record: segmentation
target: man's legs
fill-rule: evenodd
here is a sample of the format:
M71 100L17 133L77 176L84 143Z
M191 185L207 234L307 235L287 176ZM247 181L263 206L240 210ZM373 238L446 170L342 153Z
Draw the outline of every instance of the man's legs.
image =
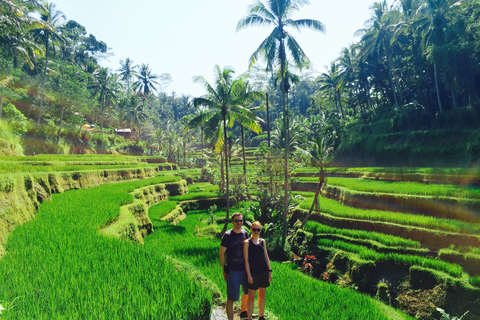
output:
M227 316L229 320L233 320L233 314L234 316L233 307L234 301L230 300L227 300L226 310Z
M227 299L226 310L227 316L229 320L233 320L234 311L233 310L234 301L238 301L239 297L240 285L242 284L245 272L246 271L235 271L231 270L227 276ZM243 309L244 300L242 295L242 307Z
M241 319L248 318L247 310L248 300L248 284L246 272L244 272L244 275L242 281L242 294L241 307L241 311L240 315Z

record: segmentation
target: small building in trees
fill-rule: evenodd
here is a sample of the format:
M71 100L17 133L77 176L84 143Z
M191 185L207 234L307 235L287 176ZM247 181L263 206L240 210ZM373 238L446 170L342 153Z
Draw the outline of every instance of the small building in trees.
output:
M114 129L115 135L121 136L125 138L126 139L131 139L131 129L127 128L123 129Z

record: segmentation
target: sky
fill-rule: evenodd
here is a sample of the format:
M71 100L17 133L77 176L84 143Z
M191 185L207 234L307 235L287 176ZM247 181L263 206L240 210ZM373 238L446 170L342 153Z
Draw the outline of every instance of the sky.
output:
M147 63L154 74L160 75L164 73L170 74L173 81L168 85L158 89L167 93L186 94L196 97L205 94L204 88L198 83L193 82L193 77L203 75L211 84L214 80L214 66L230 67L239 75L248 70L250 56L273 29L273 27L250 27L236 32L236 26L239 20L247 14L247 9L255 0L65 0L53 0L57 9L63 12L67 20L75 20L86 28L88 34L93 34L97 39L105 42L109 48L110 55L100 60L101 65L115 71L120 67L119 61L128 57L138 64ZM307 29L301 31L289 30L312 62L312 73L324 72L324 68L339 56L342 49L359 40L353 36L356 30L363 28L371 13L370 8L375 0L310 0L311 4L302 7L293 19L317 19L326 26L326 34Z

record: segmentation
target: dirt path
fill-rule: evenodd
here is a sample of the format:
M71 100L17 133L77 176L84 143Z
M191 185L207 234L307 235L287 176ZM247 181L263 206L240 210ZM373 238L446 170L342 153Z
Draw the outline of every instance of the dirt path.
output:
M228 320L226 312L224 306L217 306L213 309L212 314L210 320ZM240 320L239 311L237 310L235 310L234 315L234 320Z

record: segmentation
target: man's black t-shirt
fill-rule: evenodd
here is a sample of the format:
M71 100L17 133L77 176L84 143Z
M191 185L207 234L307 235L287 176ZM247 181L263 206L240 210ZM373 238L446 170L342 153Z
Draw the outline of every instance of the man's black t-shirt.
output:
M243 250L243 245L244 241L248 239L248 235L247 231L243 229L240 233L235 233L232 228L224 234L220 245L227 248L226 252L227 258L227 265L229 270L240 271L244 271L245 269Z

